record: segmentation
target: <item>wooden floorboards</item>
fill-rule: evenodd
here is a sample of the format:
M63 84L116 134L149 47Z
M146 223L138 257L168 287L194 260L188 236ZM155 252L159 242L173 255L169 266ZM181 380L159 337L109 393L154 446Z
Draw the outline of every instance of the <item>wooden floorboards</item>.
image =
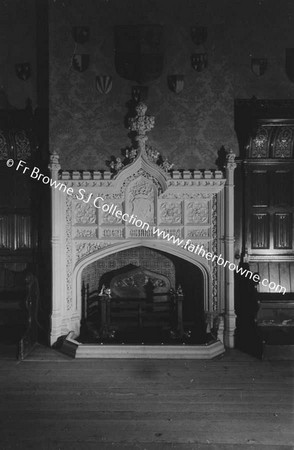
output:
M229 352L222 358L210 361L188 360L73 360L48 350L43 355L38 349L27 360L20 362L5 359L0 362L0 450L16 449L107 450L128 449L231 450L242 449L258 450L294 449L294 363L285 361L259 361L237 352Z

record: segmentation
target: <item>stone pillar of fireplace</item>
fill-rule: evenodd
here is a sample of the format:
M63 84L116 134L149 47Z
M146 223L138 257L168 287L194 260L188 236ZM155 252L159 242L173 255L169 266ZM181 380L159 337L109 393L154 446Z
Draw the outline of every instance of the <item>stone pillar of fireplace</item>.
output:
M231 150L227 157L226 173L225 196L225 239L226 259L229 263L233 263L235 259L234 254L234 171L236 167L235 159L235 155ZM225 268L225 322L224 342L227 348L234 348L234 337L236 325L236 318L234 300L234 271L230 270L227 265Z
M52 302L51 325L51 344L53 344L64 332L62 324L64 317L64 302L59 300L65 298L66 286L65 287L66 274L64 269L65 265L65 253L64 249L65 243L65 231L63 208L64 193L57 188L53 187L51 193L51 231L52 265ZM61 167L59 163L59 156L55 153L50 154L50 163L48 167L50 171L52 180L58 182L58 174Z

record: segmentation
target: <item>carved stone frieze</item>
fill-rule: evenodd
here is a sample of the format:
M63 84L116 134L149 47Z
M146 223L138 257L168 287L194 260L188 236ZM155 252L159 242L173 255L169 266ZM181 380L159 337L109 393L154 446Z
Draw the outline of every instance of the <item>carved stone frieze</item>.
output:
M177 238L182 238L183 236L183 229L181 228L164 228L160 227L160 230L162 230L167 234L168 234Z
M167 202L162 202L160 203L159 212L159 220L161 224L178 224L182 223L182 204L181 202L177 202L165 201Z
M121 227L122 228L105 228L101 230L101 235L103 238L107 238L109 239L113 238L114 239L124 238L125 234L125 229Z
M74 183L75 186L80 188L81 187L83 188L87 187L91 188L92 187L108 187L112 186L113 182L108 180L96 181L88 180L90 181L84 180L75 180Z
M100 196L106 201L109 202L113 200L122 200L123 197L121 193L117 193L113 192L114 193L104 193Z
M76 231L75 237L78 238L97 238L97 229L95 228L77 228Z
M168 186L173 187L185 187L204 186L204 187L211 186L222 186L225 184L225 180L219 179L221 180L213 180L215 179L209 180L202 179L198 180L174 180L172 179L167 181Z
M160 198L167 199L210 199L212 198L214 194L209 192L204 193L200 192L178 192L174 191L170 190L172 191L167 191L162 194Z
M79 260L84 257L92 253L102 249L111 245L111 243L109 242L79 242L81 243L76 243L76 259Z
M127 236L125 237L136 239L141 238L154 238L153 231L152 233L152 228L148 229L148 230L135 227L133 227L127 229Z
M192 229L187 232L187 238L193 239L204 238L208 238L209 236L209 229L207 228L203 228L199 229Z

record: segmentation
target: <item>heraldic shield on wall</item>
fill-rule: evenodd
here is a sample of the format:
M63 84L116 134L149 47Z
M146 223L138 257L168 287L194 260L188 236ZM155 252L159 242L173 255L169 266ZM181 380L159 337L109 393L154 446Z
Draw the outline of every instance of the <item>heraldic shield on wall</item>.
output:
M115 65L117 73L123 78L137 82L141 84L154 80L160 77L163 67L163 42L162 44L163 28L161 25L132 25L128 26L115 26Z

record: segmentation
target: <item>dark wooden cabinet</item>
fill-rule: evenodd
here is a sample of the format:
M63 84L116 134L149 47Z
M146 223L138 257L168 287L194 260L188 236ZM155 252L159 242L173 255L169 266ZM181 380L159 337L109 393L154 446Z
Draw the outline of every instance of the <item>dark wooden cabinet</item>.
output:
M266 100L258 100L254 98L250 100L235 100L235 127L239 142L240 155L237 160L238 166L236 172L236 218L235 222L236 240L236 254L241 260L250 263L255 269L258 262L293 261L294 253L293 245L294 182L294 101Z
M267 330L266 336L274 343L276 335L289 334L289 329L284 329L285 325L294 324L291 305L294 299L294 181L294 100L258 100L254 98L250 100L235 100L235 127L239 143L239 155L235 177L235 256L239 263L247 266L249 270L260 275L261 282L255 288L243 277L236 277L235 290L235 300L237 316L237 339L241 346L252 353L258 344L258 339L265 339L262 331ZM256 295L256 308L258 312L259 333L254 324L254 318L248 319L248 305ZM268 331L269 323L274 330Z
M293 218L294 206L293 202L294 194L294 185L293 180L294 166L291 162L286 163L279 161L272 161L271 164L267 164L250 160L240 161L241 164L240 171L244 170L244 178L245 200L244 208L245 224L244 255L248 255L251 259L260 256L267 256L291 258L293 254Z
M0 316L0 337L4 342L8 341L17 342L23 336L32 320L29 316L29 311L34 311L34 317L37 313L38 305L38 288L33 296L28 288L30 279L34 280L35 286L38 282L40 203L41 199L41 192L38 185L28 175L16 170L18 161L23 159L30 168L41 163L39 158L35 118L31 109L27 108L23 110L0 110ZM31 345L36 338L36 325L32 336L26 334L26 341ZM7 160L15 161L11 168L7 166ZM23 341L22 352L25 353Z
M37 139L34 130L34 118L30 109L18 110L0 111L0 262L8 263L8 259L15 263L20 262L34 263L34 254L37 247L38 238L37 229L37 214L36 207L38 204L38 189L34 189L31 178L20 171L16 171L16 167L19 160L24 160L28 165L35 164L38 160L37 147ZM6 161L11 158L14 162L13 167L7 167Z

